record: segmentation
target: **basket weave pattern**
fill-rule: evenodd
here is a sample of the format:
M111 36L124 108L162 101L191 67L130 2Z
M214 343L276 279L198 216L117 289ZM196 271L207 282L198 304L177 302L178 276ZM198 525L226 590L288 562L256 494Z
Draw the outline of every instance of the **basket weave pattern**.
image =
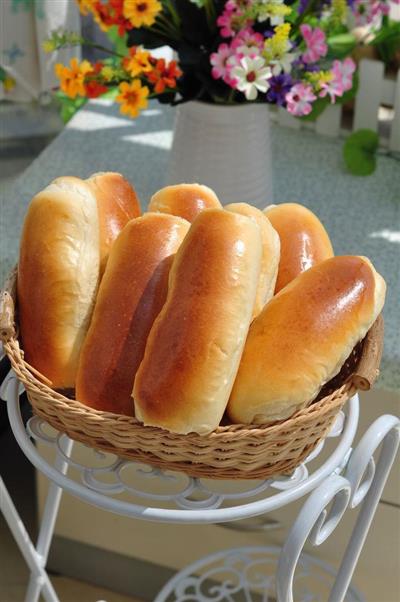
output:
M203 436L195 434L179 435L154 427L145 427L134 418L94 410L53 390L42 382L25 360L16 335L14 323L9 324L10 308L5 312L0 310L0 329L5 351L18 378L24 385L34 412L58 430L67 433L71 438L95 448L165 469L177 470L195 477L204 477L222 479L245 479L266 478L278 474L289 473L307 457L329 431L338 413L364 380L370 386L376 377L380 359L382 336L382 318L378 319L362 346L359 366L367 359L368 370L358 376L358 382L353 374L340 386L323 398L298 412L289 419L269 426L237 424L219 427L209 435ZM1 323L4 312L8 315L8 326Z

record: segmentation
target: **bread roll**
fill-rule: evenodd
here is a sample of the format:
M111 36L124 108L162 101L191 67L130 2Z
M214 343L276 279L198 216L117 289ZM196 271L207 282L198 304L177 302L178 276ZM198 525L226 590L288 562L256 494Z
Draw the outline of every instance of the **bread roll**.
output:
M253 311L253 317L257 316L261 311L267 301L273 296L278 272L278 268L280 256L280 241L279 236L272 226L265 214L260 210L246 203L234 203L225 206L224 209L247 216L255 221L260 228L263 248L260 275L255 303Z
M333 256L333 249L328 234L319 219L308 209L300 204L292 203L284 203L267 207L264 212L279 235L281 244L279 270L275 290L275 295L299 274L324 260Z
M76 397L83 403L96 409L133 416L134 412L133 400L131 396L135 374L143 357L146 341L152 324L165 302L168 286L168 276L173 257L191 225L184 219L165 214L146 213L142 217L129 221L113 245L99 291L89 330L82 349L77 378Z
M228 414L233 422L264 424L285 419L312 401L318 394L323 385L336 375L355 346L365 335L381 311L384 303L386 284L367 258L354 256L338 256L327 260L302 273L269 302L251 325L237 376L228 405Z
M120 173L108 172L98 172L86 180L96 197L99 216L100 238L100 258L101 264L100 268L101 274L103 274L111 246L127 222L141 214L139 201L135 191L128 181Z
M50 380L54 388L74 388L80 349L88 328L98 286L100 261L99 244L99 223L96 199L90 187L80 179L72 177L62 177L56 179L46 188L35 196L29 206L22 231L17 285L19 321L26 360Z
M167 186L161 189L152 196L149 205L148 210L171 214L182 217L192 223L199 213L208 208L221 208L221 204L213 190L206 186L195 183L193 184L182 184Z
M225 409L237 370L252 314L259 276L262 251L260 229L252 220L229 211L210 209L200 214L191 227L176 256L170 275L167 300L153 326L148 339L144 357L136 376L133 392L136 416L146 425L158 426L173 432L184 434L191 432L203 434L213 431L219 424Z

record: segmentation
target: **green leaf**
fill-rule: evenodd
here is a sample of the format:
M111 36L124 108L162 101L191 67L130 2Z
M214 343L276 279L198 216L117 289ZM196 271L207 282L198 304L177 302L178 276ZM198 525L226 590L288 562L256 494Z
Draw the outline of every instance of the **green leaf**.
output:
M350 33L343 33L329 37L327 41L328 45L328 56L332 58L337 58L341 59L347 57L357 45L357 41L354 35Z
M377 133L368 129L362 129L351 134L344 144L343 153L344 160L349 171L354 175L364 176L372 174L376 168L376 153L379 143L379 138Z
M387 26L382 26L370 43L371 46L375 46L381 59L386 63L388 63L394 59L396 54L400 49L400 22L390 21Z
M115 52L119 54L124 55L128 54L128 48L127 43L128 37L127 33L121 36L118 32L118 27L114 25L107 31L107 35L111 42L113 43Z
M65 124L71 119L81 106L83 106L87 102L87 98L84 98L79 96L74 99L72 99L67 96L62 92L58 91L55 96L59 103L60 107L60 114L62 119Z
M116 87L109 88L108 91L101 95L99 96L104 99L108 99L115 100L119 93L119 89L117 85Z
M301 121L314 121L322 114L326 107L330 104L329 97L319 98L312 104L312 111L307 115L300 117Z

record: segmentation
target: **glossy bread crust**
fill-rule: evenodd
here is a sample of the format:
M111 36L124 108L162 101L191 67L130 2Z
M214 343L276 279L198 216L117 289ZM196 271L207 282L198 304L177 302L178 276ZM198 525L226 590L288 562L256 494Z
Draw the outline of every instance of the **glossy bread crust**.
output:
M26 360L51 381L54 388L74 388L75 380L81 346L88 328L98 286L100 261L99 252L99 226L96 200L89 186L80 179L72 177L62 177L56 179L45 189L37 194L31 202L25 218L21 240L17 284L19 321Z
M133 416L134 408L131 393L136 372L143 357L147 338L153 323L163 306L167 295L169 271L175 254L191 225L187 221L175 216L153 213L148 213L129 222L114 243L100 287L90 327L82 350L77 378L76 397L83 403L95 409Z
M187 184L183 183L164 187L154 194L151 199L149 205L148 210L172 214L183 218L191 222L205 209L214 208L221 208L221 204L213 190L206 186L195 183L191 184Z
M90 187L96 198L99 217L100 241L101 274L103 274L111 247L118 235L127 222L141 214L140 203L135 191L131 185L121 174L113 172L100 172L93 175L85 181Z
M354 256L338 256L327 260L301 274L271 300L251 325L237 376L228 405L228 414L233 422L265 424L287 418L314 399L324 384L336 375L356 344L363 338L383 308L386 286L384 280L375 270L367 258Z
M167 301L155 322L149 336L143 361L137 373L133 392L136 416L146 425L158 426L173 432L184 434L191 432L203 434L213 431L219 424L225 409L236 373L251 319L260 271L262 246L259 228L251 219L228 211L211 209L201 213L192 225L176 256L171 272Z
M279 235L281 244L280 262L275 289L275 294L277 293L302 272L333 256L333 249L328 235L323 225L313 212L298 203L284 203L265 208L264 212Z
M253 311L253 318L259 314L266 303L273 296L277 278L280 255L280 241L279 236L272 226L265 214L260 210L246 203L232 203L224 207L225 210L231 211L248 217L257 223L260 229L263 248L260 275L257 291L256 299Z

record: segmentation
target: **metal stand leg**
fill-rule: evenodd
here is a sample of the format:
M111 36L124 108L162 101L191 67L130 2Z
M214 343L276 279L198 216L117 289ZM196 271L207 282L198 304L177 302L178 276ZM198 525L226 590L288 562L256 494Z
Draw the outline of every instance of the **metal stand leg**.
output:
M0 477L0 510L4 516L16 542L25 560L31 571L31 574L39 584L46 602L59 602L57 595L42 565L41 557L35 549L23 524L7 490L2 479Z
M46 602L60 602L45 570L47 560L62 494L62 488L50 481L50 483L36 548L34 547L16 510L2 480L0 478L0 509L3 513L18 545L31 571L25 602L37 602L42 592ZM68 463L66 459L71 455L73 444L72 440L65 436L60 441L60 448L57 453L54 467L59 472L65 475L68 469ZM11 372L2 386L2 392L6 398L11 399L18 398L18 392L19 384L15 376ZM9 386L14 388L13 395L9 396L5 394ZM8 410L10 416L10 404Z
M282 549L278 565L277 578L277 590L278 602L293 602L293 580L298 560L308 537L314 545L320 545L329 537L339 523L348 506L354 508L362 502L362 506L329 597L328 602L343 602L388 476L398 449L400 440L400 422L398 418L388 415L379 418L366 432L351 456L344 477L332 475L314 491L304 505ZM376 470L373 455L382 442L382 446ZM329 514L326 509L332 501L332 505Z
M363 503L345 553L334 585L328 602L340 602L344 599L374 516L386 482L393 464L400 443L400 425L399 420L391 416L382 416L368 429L350 459L345 475L352 488L352 496L350 500L350 507L355 508L362 500ZM382 447L376 469L373 457L375 451L382 442Z
M53 534L62 494L62 489L51 481L42 518L36 549L37 554L43 567L45 567L47 560ZM31 573L30 579L25 599L25 602L37 602L39 598L42 587L42 583L37 574ZM55 468L63 474L67 474L68 464L58 453L55 463ZM63 442L63 452L69 457L72 451L73 441L66 437Z

